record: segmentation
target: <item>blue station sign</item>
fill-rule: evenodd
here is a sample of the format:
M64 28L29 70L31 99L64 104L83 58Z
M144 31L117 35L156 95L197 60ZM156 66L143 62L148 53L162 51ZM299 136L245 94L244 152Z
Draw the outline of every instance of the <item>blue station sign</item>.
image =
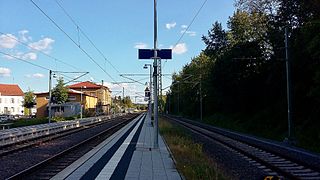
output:
M138 52L138 58L141 59L153 59L154 57L154 50L152 49L139 49ZM156 58L165 59L172 59L172 49L161 49L157 50L157 55L158 57Z

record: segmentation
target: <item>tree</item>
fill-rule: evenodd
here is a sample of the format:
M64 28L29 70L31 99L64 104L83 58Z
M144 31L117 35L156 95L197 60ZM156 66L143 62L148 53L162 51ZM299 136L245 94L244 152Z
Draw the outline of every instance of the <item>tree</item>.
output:
M27 108L29 110L28 115L31 115L31 108L32 108L36 105L34 92L30 90L27 91L29 92L26 92L24 96L23 107Z
M212 26L212 28L208 31L208 35L206 36L202 36L202 39L206 45L207 46L204 52L205 52L206 55L213 56L217 56L223 52L226 48L228 44L227 37L227 33L223 29L221 23L220 23L216 21Z
M125 107L130 108L134 107L133 106L133 104L129 96L125 96L127 97L124 97L123 102Z
M55 88L53 89L52 94L52 102L58 104L62 104L66 102L68 98L68 89L65 85L63 79L64 78L60 78L56 81L58 82Z
M280 1L278 0L236 0L235 6L239 9L239 10L244 11L251 13L255 12L256 14L257 12L260 13L265 14L269 16L275 16L277 13L280 5Z

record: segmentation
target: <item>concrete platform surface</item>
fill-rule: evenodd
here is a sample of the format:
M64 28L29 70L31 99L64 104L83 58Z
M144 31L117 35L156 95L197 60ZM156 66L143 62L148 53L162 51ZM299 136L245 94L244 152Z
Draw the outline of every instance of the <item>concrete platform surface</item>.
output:
M139 116L111 136L92 150L76 161L52 178L53 179L99 179L143 179L154 180L161 179L176 180L181 179L180 175L176 169L170 154L162 138L159 134L159 149L153 149L154 129L151 124L151 120L149 115L144 114Z

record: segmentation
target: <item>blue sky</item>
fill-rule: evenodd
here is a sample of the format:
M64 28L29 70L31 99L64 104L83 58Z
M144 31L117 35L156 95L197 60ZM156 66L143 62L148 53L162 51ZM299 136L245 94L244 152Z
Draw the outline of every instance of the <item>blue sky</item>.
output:
M153 48L153 0L119 0L115 1L97 0L86 1L66 0L57 0L72 17L79 26L112 64L116 70L100 55L82 34L78 32L76 27L54 0L33 0L46 13L112 77L108 76L96 65L64 34L55 26L28 0L0 0L0 51L52 70L65 71L86 71L91 72L79 80L92 80L97 83L103 80L111 87L115 94L122 88L111 83L115 81L122 82L130 81L120 77L119 72L123 74L131 73L148 74L149 70L142 69L145 63L153 63L149 60L137 60L137 48ZM205 48L200 36L206 34L211 27L213 22L218 21L225 27L229 16L234 13L233 0L208 0L188 31L173 51L173 59L167 62L162 73L169 74L181 70L182 66L189 62L191 58L196 56ZM185 28L189 24L204 1L186 0L173 1L167 0L158 0L158 48L169 48L176 44ZM48 70L37 67L4 55L0 53L0 83L17 83L25 92L29 88L37 92L48 91ZM125 95L135 96L143 91L144 86L137 84L122 84L125 88ZM171 84L170 75L163 79L163 88ZM148 81L148 76L133 76L137 80L145 78L142 83ZM56 61L33 49L39 50L57 59ZM77 67L75 68L59 62L60 60ZM15 38L29 46L25 46L15 41ZM69 74L68 76L74 77L80 74Z

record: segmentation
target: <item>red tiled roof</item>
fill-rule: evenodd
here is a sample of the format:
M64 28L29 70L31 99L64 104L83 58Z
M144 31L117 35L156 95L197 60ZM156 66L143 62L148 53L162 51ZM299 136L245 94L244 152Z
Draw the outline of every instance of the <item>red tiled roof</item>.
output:
M89 81L84 81L86 82L82 82L68 86L68 88L73 89L79 89L83 88L94 89L100 89L101 87L101 86L96 84Z
M86 88L89 89L99 89L103 86L102 85L94 83L89 81L84 81L86 82L82 82L68 86L68 88L73 89L82 89L80 88L84 89ZM104 85L103 87L107 88L110 92L112 91L108 88L108 87Z
M68 89L68 94L83 94L84 96L97 97L89 94L87 94L84 92L79 91L71 89ZM39 92L37 93L33 93L36 95L42 95L47 94L48 96L49 92Z
M0 90L1 96L24 96L24 93L23 92L18 85L12 84L0 84Z

